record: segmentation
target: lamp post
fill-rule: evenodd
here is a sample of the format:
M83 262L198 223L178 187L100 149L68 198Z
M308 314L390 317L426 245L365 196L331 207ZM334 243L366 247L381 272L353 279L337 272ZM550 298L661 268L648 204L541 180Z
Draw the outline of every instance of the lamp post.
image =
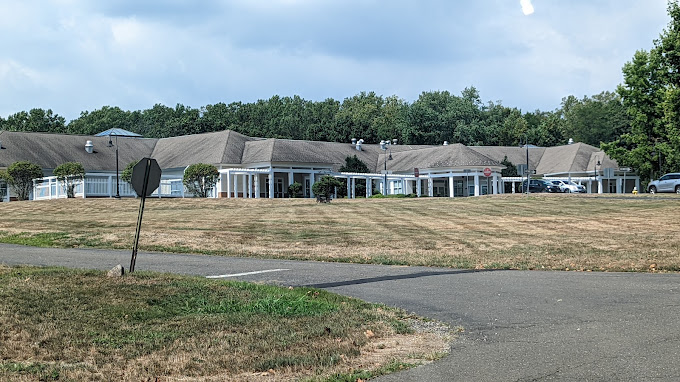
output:
M597 167L602 165L601 164L601 163L599 159L598 159L594 166L594 178L597 185ZM598 193L600 193L599 187L599 183L598 186Z
M392 160L391 151L391 141L387 140L388 141L382 140L380 143L380 148L386 152L387 154L388 147L389 145L389 156L385 158L384 165L384 182L383 184L384 190L383 189L384 195L388 195L387 176L387 160Z
M119 156L117 140L117 135L113 135L115 136L116 160L116 194L115 198L120 200L119 185ZM107 146L109 147L113 147L114 143L112 142L111 135L109 135L109 141Z

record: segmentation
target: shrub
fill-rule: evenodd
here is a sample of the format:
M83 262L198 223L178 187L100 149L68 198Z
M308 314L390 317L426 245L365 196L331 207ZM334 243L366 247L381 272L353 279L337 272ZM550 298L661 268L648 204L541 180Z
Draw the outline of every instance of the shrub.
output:
M120 177L124 182L131 183L132 171L134 167L139 161L139 159L128 164L124 170L122 172Z
M300 197L301 196L302 186L303 185L298 182L293 182L295 183L290 184L288 188L288 193L289 197L294 198Z
M37 165L28 161L18 161L9 166L6 172L5 180L15 192L19 200L26 200L29 198L30 192L33 186L33 179L43 177L42 169Z
M339 180L334 177L329 175L324 175L319 181L314 183L312 189L315 195L323 196L329 201L331 196L334 192L335 187L339 187L343 185Z
M57 176L58 180L63 183L64 188L67 194L67 198L75 198L75 187L76 185L75 180L84 178L85 172L84 168L81 163L75 162L66 162L56 167L53 172L54 175Z
M218 178L219 172L215 166L210 164L199 163L188 166L184 173L183 182L189 192L193 193L195 196L204 198L207 197L210 189L214 188Z

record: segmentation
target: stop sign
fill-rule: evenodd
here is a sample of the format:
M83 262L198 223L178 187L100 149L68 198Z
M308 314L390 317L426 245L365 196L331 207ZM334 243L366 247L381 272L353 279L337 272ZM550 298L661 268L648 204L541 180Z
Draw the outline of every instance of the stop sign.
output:
M161 173L160 167L155 159L149 158L143 158L133 167L131 179L131 185L139 197L143 196L145 183L146 183L146 196L151 195L158 187L160 183ZM147 173L148 170L148 177Z
M490 177L492 173L491 169L487 167L483 171L483 175L486 177Z

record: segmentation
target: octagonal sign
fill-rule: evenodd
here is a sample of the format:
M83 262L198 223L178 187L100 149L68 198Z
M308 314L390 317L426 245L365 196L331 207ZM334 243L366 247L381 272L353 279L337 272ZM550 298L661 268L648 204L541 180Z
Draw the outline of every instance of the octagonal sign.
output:
M131 179L131 184L138 196L149 196L157 189L160 183L161 173L160 167L155 159L149 158L143 158L133 167ZM145 190L147 194L143 195Z

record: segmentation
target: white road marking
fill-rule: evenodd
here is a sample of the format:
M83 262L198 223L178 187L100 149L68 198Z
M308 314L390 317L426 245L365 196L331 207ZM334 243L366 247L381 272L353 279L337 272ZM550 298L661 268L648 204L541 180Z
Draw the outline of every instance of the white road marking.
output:
M273 269L269 270L265 270L249 272L240 273L234 274L230 274L211 276L206 276L206 278L216 279L217 278L223 278L236 277L250 275L251 275L274 272L287 271L291 269Z

